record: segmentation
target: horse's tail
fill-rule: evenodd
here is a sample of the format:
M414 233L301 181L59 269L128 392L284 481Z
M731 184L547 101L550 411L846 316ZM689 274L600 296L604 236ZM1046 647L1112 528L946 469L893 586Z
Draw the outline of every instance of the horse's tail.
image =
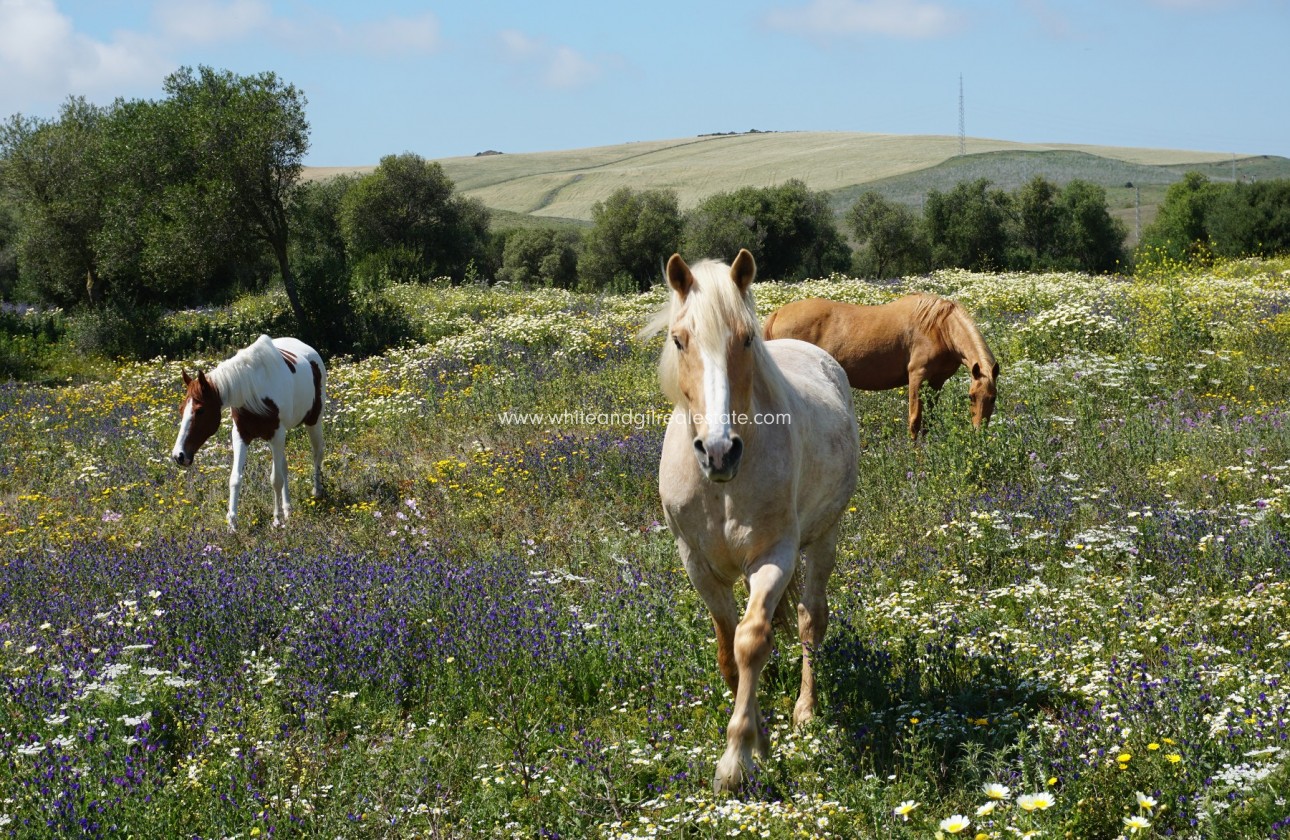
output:
M774 310L767 318L763 326L763 336L764 340L773 340L773 326L779 313L779 310Z

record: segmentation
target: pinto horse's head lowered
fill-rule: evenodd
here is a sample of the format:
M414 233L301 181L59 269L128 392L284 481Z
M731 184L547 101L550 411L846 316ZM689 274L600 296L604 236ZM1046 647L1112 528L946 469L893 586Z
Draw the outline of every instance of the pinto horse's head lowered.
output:
M190 466L198 449L218 430L221 421L222 401L219 392L202 371L198 370L195 377L190 377L186 371L181 371L186 391L180 410L181 423L172 454L174 461L181 466Z
M760 367L763 380L770 370L778 379L777 368L767 360L759 324L747 290L755 278L756 268L752 254L742 249L731 266L710 261L697 264L692 270L677 253L666 264L666 277L672 293L667 341L660 369L663 391L688 415L694 453L704 477L716 482L732 481L738 472L753 411L754 385Z

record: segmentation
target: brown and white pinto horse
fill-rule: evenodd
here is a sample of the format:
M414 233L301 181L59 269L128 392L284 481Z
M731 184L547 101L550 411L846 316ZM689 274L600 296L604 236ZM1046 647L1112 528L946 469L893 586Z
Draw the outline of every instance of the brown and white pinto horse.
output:
M958 302L927 293L915 293L882 305L863 306L817 298L795 301L773 312L764 323L765 339L796 338L820 346L841 363L854 389L877 391L908 385L908 426L911 437L917 437L921 429L920 385L925 381L936 391L963 365L971 371L969 397L972 426L979 428L987 424L995 408L1000 367L972 319Z
M812 655L824 637L828 616L826 585L834 565L838 523L856 485L859 434L844 370L818 347L799 341L763 341L749 288L755 276L754 258L742 249L732 266L707 260L691 268L676 254L665 265L671 300L641 335L668 329L659 365L661 388L675 405L666 431L659 469L659 488L665 516L690 580L709 608L716 635L718 668L735 697L726 748L713 777L716 791L736 791L747 778L755 754L765 759L770 747L757 697L759 677L772 649L772 621L795 613L803 654L800 692L792 715L802 725L815 715L816 693ZM740 577L748 584L747 606L740 620L732 588Z
M285 430L303 424L309 432L314 465L312 495L317 499L322 493L321 469L323 458L322 409L325 398L326 370L317 351L293 337L272 339L262 334L254 343L206 373L199 370L194 378L182 371L186 392L181 408L181 424L171 457L181 466L190 466L198 449L215 433L221 423L222 407L231 408L233 456L227 522L235 531L239 496L250 440L266 439L272 448L273 525L282 525L290 514L285 455Z

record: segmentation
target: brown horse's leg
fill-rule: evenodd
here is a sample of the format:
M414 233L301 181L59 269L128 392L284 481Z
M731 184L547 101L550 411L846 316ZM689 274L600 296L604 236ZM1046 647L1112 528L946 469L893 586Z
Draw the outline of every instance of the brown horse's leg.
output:
M910 437L916 439L921 429L921 416L922 410L919 396L919 392L923 377L921 370L916 373L911 372L909 380L909 416L908 425Z
M804 579L801 598L797 607L799 637L803 648L801 686L793 717L795 725L805 724L814 717L817 699L815 682L814 655L825 636L829 615L827 596L827 583L835 564L837 525L805 549Z
M777 606L791 579L797 552L795 538L792 545L781 542L772 553L756 562L748 575L749 596L746 611L735 632L734 651L738 674L738 689L731 718L727 728L727 747L717 766L713 785L716 792L734 792L742 785L753 762L754 752L763 757L769 754L769 737L765 734L757 694L759 677L772 650L772 623Z

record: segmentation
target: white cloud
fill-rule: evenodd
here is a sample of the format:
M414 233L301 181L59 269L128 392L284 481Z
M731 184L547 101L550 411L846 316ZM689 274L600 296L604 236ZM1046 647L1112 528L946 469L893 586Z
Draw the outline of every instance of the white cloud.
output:
M5 81L0 87L0 113L6 114L45 107L73 93L93 98L122 93L143 86L156 87L173 65L166 61L156 38L136 33L115 33L110 40L97 40L76 31L71 19L60 11L53 0L0 0L0 77Z
M942 37L958 30L962 26L961 16L941 3L916 0L811 0L805 7L773 9L765 18L767 25L775 30L821 37L874 35L910 39L922 39Z
M233 0L227 3L216 0L185 0L180 3L159 3L155 6L154 15L163 36L186 43L207 43L237 39L266 28L273 18L268 5L260 0Z
M546 87L564 89L580 87L593 82L601 73L600 66L572 48L562 45L553 45L543 39L531 37L517 30L509 29L499 34L505 58L512 63L536 69L537 76Z
M414 52L436 52L442 45L439 21L434 15L427 13L414 18L388 18L378 21L365 22L356 28L354 42L369 52L381 53L389 51Z

